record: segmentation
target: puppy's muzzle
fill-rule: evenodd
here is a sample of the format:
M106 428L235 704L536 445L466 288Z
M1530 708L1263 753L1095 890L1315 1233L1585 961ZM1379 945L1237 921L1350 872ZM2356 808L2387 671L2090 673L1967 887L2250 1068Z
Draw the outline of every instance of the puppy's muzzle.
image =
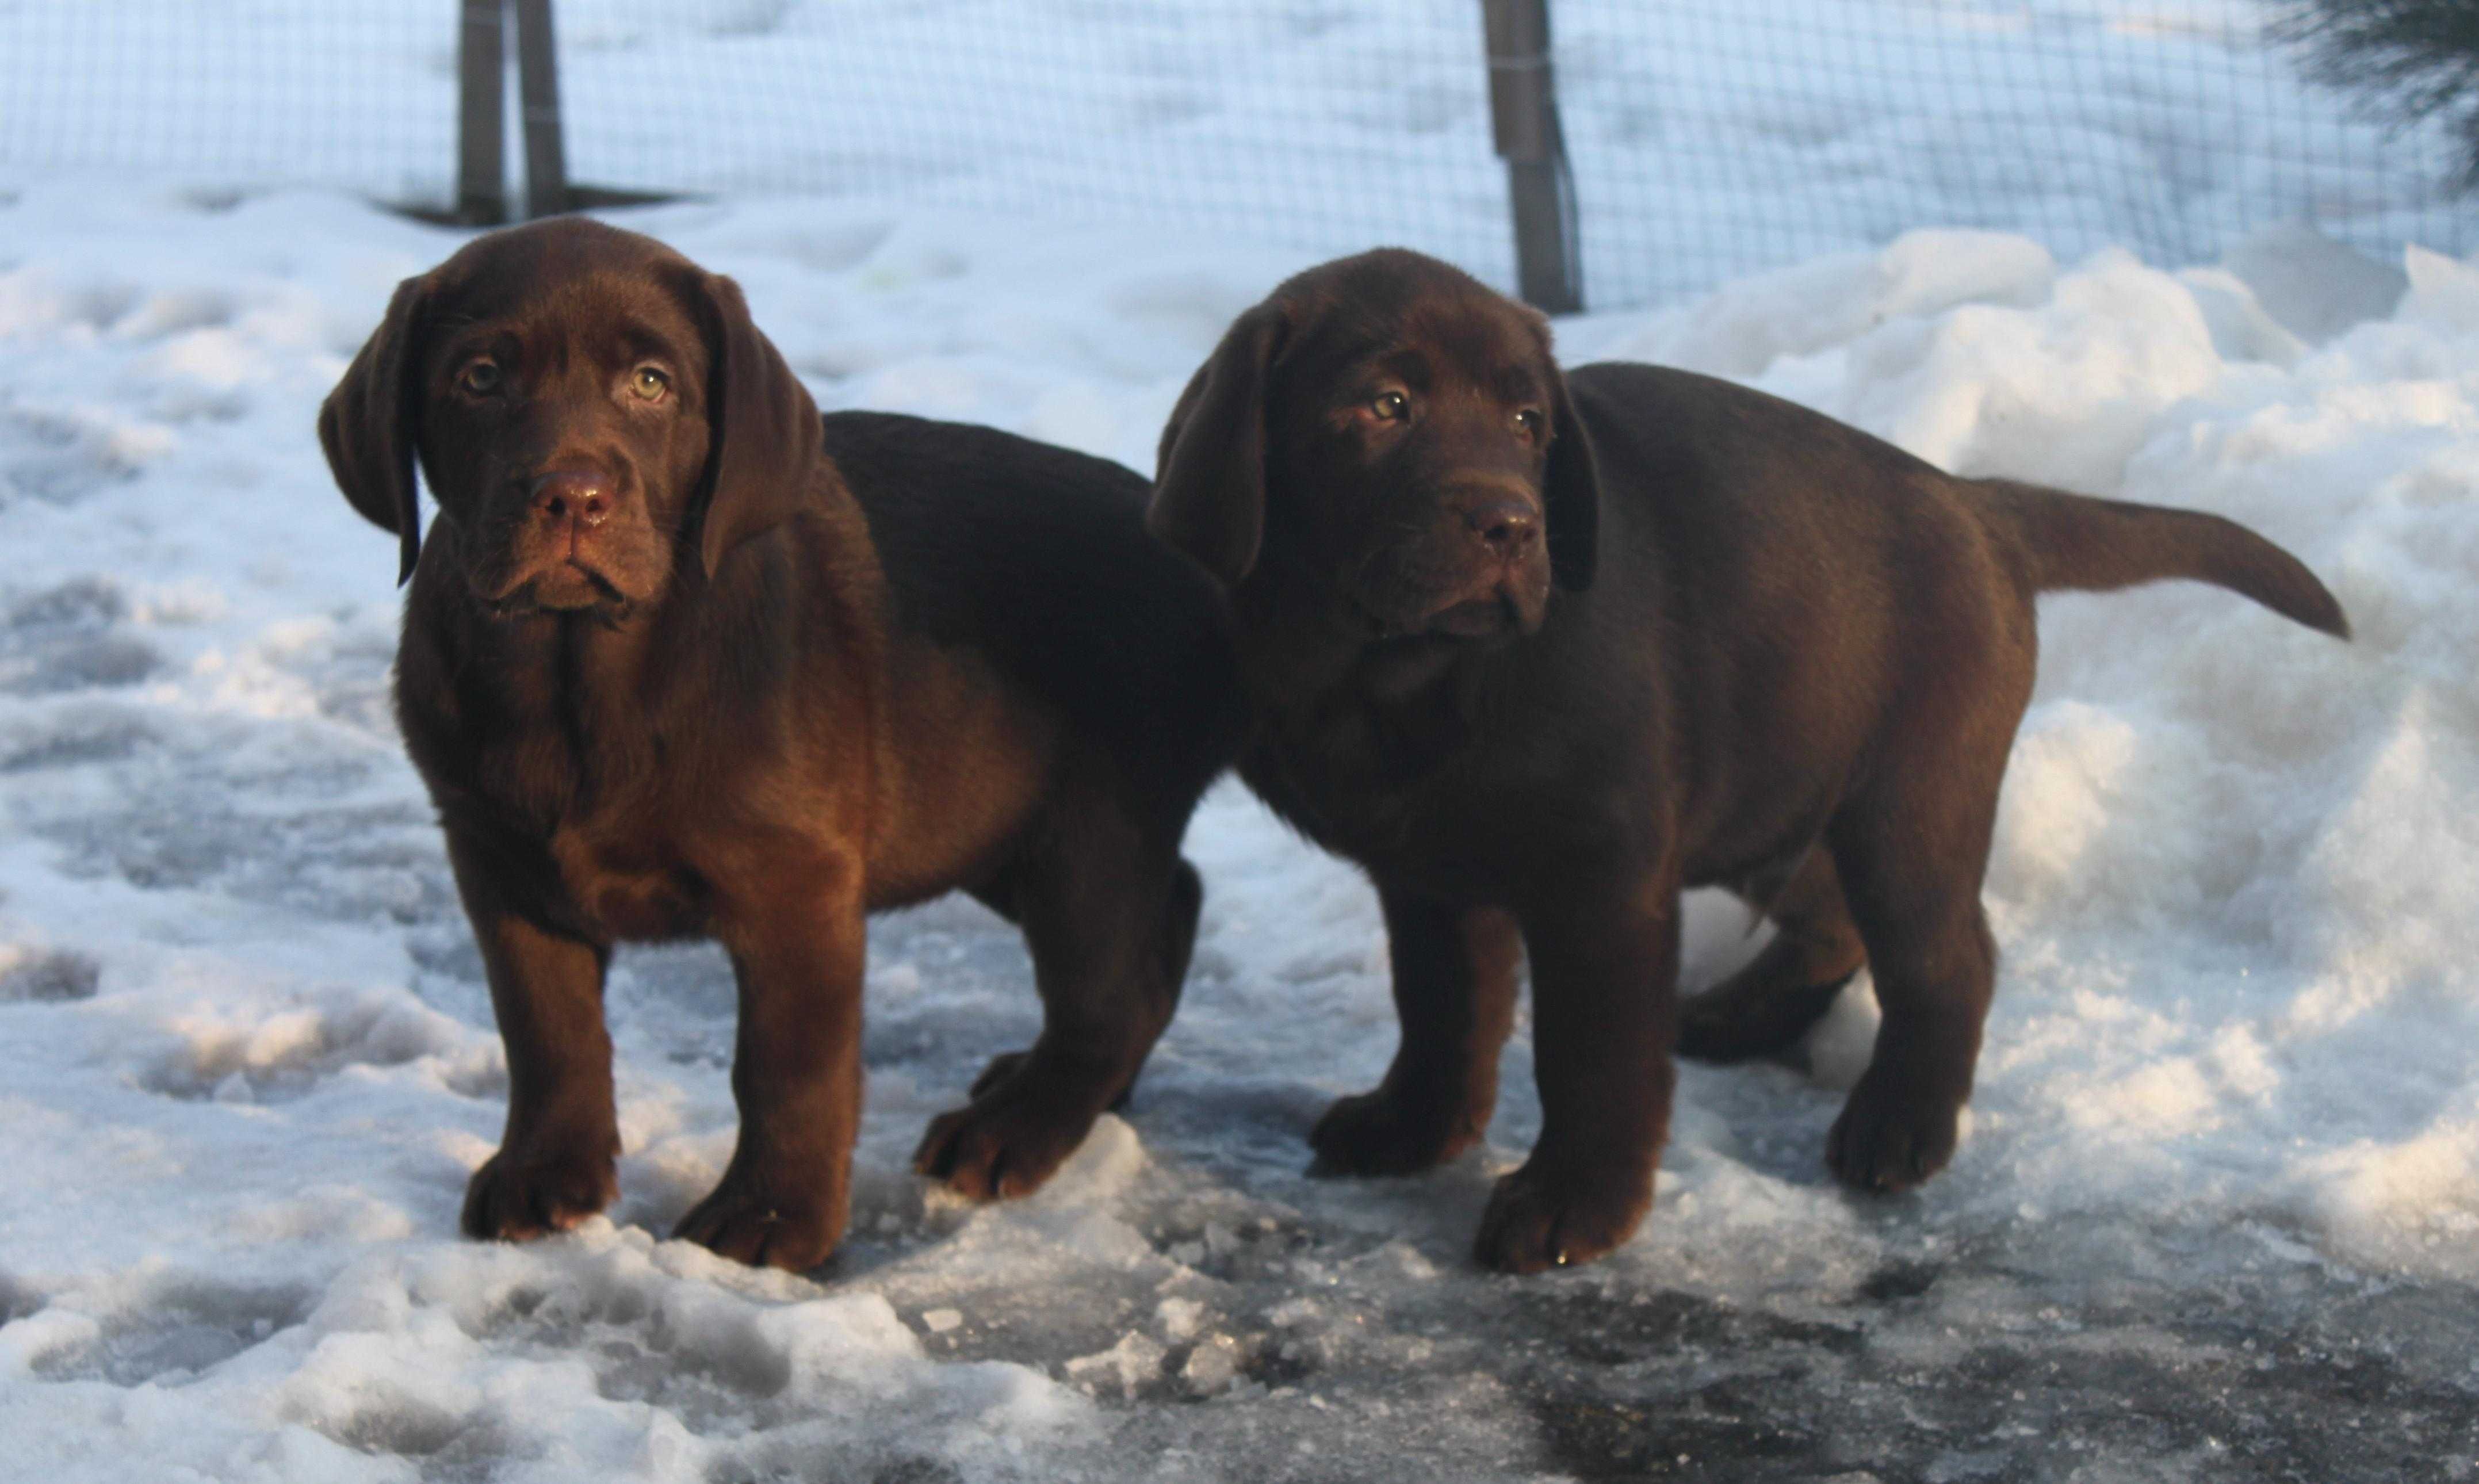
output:
M1487 495L1460 502L1456 512L1468 538L1478 545L1477 554L1512 567L1520 564L1539 540L1541 524L1537 508L1528 500L1506 495Z
M625 601L628 561L626 523L616 519L622 499L615 475L581 465L552 469L518 482L517 503L500 562L476 576L476 586L487 601L519 612L534 609L572 610Z
M1349 583L1354 604L1378 637L1484 638L1538 629L1549 587L1542 502L1523 488L1504 479L1464 479L1436 493L1417 525L1388 533Z
M1431 631L1461 637L1484 637L1511 630L1528 632L1538 627L1547 589L1547 567L1542 534L1543 513L1540 503L1527 496L1494 486L1450 497L1444 516L1450 528L1442 544L1457 552L1445 565L1460 576L1444 587L1421 626Z
M607 524L617 494L611 477L592 470L572 469L549 472L535 478L529 487L533 517L548 547L555 550L564 546L573 559L581 555L592 535Z

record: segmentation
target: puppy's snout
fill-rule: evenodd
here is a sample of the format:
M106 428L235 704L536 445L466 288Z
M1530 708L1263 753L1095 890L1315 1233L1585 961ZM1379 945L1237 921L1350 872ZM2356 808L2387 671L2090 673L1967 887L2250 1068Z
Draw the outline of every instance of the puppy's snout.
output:
M1508 496L1487 496L1463 504L1459 513L1468 533L1498 558L1511 562L1524 555L1539 537L1539 513L1530 502Z
M535 512L549 523L573 522L580 527L598 527L608 520L615 498L614 483L608 475L590 470L558 470L538 476L529 487Z

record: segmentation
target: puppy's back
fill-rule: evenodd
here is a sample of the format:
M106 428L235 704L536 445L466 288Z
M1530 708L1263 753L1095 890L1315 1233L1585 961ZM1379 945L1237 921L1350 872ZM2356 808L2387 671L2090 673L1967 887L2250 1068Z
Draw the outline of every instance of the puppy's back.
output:
M1151 484L1124 466L995 429L893 414L850 412L825 418L825 447L867 519L885 578L893 626L939 644L981 652L1000 674L1100 739L1132 771L1188 770L1208 756L1216 770L1236 742L1240 715L1230 623L1222 598L1204 573L1153 539L1142 525Z
M2346 638L2348 624L2336 599L2297 558L2244 526L2208 513L2081 496L2015 481L1955 476L1880 439L1795 403L1716 378L1648 365L1606 363L1578 369L1570 378L1596 440L1623 445L1634 456L1619 461L1621 497L1660 511L1674 539L1705 539L1707 565L1762 550L1736 586L1761 588L1767 578L1813 582L1824 570L1856 577L1876 560L1895 596L1912 600L1959 564L2002 574L2020 599L2060 588L2106 590L2176 577L2228 587L2307 627Z

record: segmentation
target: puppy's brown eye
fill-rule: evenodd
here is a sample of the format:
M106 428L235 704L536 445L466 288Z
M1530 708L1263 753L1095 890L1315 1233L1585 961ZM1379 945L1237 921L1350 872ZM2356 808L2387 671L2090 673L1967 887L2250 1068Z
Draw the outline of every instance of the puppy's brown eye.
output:
M503 378L500 368L489 360L478 360L470 364L459 373L458 384L461 389L473 396L486 397L494 394L501 387Z
M650 401L659 401L668 394L671 384L669 376L656 367L639 367L631 375L629 386L633 395L642 399Z
M1526 408L1518 411L1514 417L1519 428L1528 437L1538 438L1542 430L1544 421L1541 413L1535 409Z
M1408 398L1399 391L1389 391L1379 394L1369 404L1370 411L1380 422L1397 422L1407 418L1409 409Z

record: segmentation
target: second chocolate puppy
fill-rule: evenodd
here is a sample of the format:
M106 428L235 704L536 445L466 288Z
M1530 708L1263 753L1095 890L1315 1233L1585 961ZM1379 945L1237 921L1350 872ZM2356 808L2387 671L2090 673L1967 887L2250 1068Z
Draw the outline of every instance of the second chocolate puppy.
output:
M1144 535L1145 481L1117 466L989 430L863 413L824 417L750 317L739 290L647 238L567 218L486 236L401 288L322 411L319 428L335 476L356 510L398 536L411 583L396 680L399 723L440 814L508 1053L509 1113L502 1146L471 1179L462 1224L474 1237L524 1238L574 1224L613 1199L618 1142L601 985L615 942L708 935L728 949L739 990L736 1150L717 1188L682 1219L679 1232L733 1259L798 1269L820 1263L840 1241L859 1107L864 913L963 887L1023 927L1046 1016L1031 1052L993 1062L966 1106L934 1121L917 1158L923 1170L974 1196L1019 1194L1042 1183L1129 1084L1173 1011L1199 912L1200 883L1178 851L1189 810L1238 742L1227 619L1207 578ZM417 462L440 507L425 543L418 536Z
M1953 1156L1994 985L1995 947L1979 902L2002 778L2036 669L2035 596L2182 577L2222 584L2316 630L2346 634L2341 607L2310 571L2265 539L2218 517L1955 476L1815 412L1719 380L1644 365L1556 367L1546 321L1444 263L1383 249L1306 270L1240 317L1179 400L1163 437L1154 528L1230 585L1245 686L1260 718L1239 771L1278 812L1373 879L1389 935L1402 1042L1381 1086L1334 1104L1311 1138L1328 1166L1369 1175L1422 1169L1479 1140L1491 1115L1521 959L1529 959L1541 1133L1526 1164L1498 1183L1477 1242L1484 1262L1516 1272L1592 1259L1628 1238L1648 1208L1673 1091L1672 1049L1729 1061L1794 1043L1864 961L1884 1012L1872 1059L1828 1139L1827 1163L1847 1184L1875 1191L1918 1186ZM1675 1000L1682 886L1733 888L1782 929L1754 963L1682 1008Z

